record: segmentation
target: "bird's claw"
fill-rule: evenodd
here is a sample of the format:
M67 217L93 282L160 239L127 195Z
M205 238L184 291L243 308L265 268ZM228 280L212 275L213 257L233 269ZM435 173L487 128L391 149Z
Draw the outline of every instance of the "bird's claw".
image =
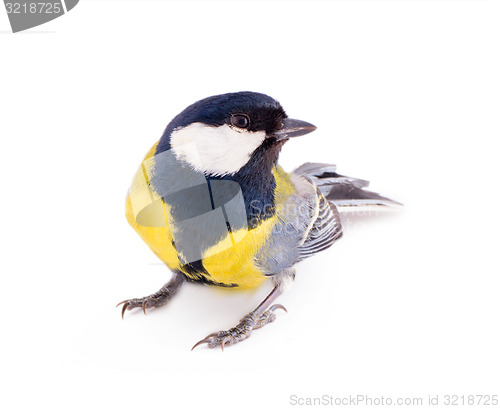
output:
M150 297L144 297L146 298L137 299L133 299L125 300L117 304L116 307L117 307L123 304L122 313L122 318L123 320L124 316L126 310L131 310L135 308L141 307L145 315L146 313L146 309L151 307L155 305L154 304L150 302Z
M223 351L225 346L234 344L244 340L250 337L252 331L274 321L276 318L274 311L278 309L281 309L287 312L286 308L280 304L276 304L272 306L259 316L258 317L255 311L243 317L237 325L229 330L225 330L212 333L196 343L191 350L202 344L206 344L211 349L220 346Z
M198 346L205 343L209 343L208 344L215 339L216 339L219 332L215 332L210 334L201 340L196 343L192 348L191 350L193 350Z

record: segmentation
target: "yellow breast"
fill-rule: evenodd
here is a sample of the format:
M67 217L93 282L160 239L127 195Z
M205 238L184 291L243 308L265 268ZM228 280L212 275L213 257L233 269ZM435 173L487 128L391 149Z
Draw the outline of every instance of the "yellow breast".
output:
M142 164L135 175L126 200L126 216L129 223L151 249L170 269L180 271L192 279L196 278L192 273L184 268L179 261L178 253L173 244L173 235L169 221L170 211L168 207L150 186L149 181L154 162L156 143L147 153ZM204 278L217 284L236 286L242 288L251 288L260 285L266 278L254 263L254 257L265 243L274 226L278 221L278 215L265 220L252 230L242 229L231 232L216 245L209 248L203 254L202 262L208 276ZM295 190L288 176L281 168L277 167L274 171L277 187L275 194L275 201L282 202Z

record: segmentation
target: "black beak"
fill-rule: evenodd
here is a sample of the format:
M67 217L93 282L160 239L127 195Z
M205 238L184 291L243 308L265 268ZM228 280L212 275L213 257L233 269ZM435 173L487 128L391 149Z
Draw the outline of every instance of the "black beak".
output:
M273 133L275 137L276 137L278 141L285 140L292 137L296 137L304 135L313 131L317 129L316 126L304 121L293 119L287 118L283 120L283 127L278 131Z

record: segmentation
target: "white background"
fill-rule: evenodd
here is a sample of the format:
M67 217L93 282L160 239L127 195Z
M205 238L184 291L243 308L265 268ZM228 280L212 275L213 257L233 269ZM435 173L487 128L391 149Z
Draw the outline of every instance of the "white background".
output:
M1 404L7 408L65 408L232 407L290 407L291 397L367 395L374 397L422 397L451 394L500 394L498 155L500 92L500 4L492 1L208 2L82 2L67 15L24 33L10 34L6 13L0 11L1 258ZM228 328L257 305L271 287L267 285L254 292L237 292L194 285L185 286L168 306L154 311L128 313L122 322L116 302L156 291L170 275L125 221L123 207L129 183L145 152L159 137L170 119L187 105L208 95L241 90L263 91L281 101L290 116L313 122L319 130L284 146L281 163L288 171L306 161L336 163L342 173L372 180L372 188L406 204L402 211L370 218L349 217L344 238L327 251L298 265L295 286L280 300L289 310L244 342L221 351L189 347L210 332Z

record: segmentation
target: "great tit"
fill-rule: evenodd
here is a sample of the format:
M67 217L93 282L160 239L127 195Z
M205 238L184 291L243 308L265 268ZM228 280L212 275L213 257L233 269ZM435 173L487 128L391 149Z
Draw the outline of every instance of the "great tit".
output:
M232 345L249 337L252 331L275 320L275 311L285 307L273 303L295 277L294 265L304 259L331 246L343 233L336 205L354 205L365 204L388 205L396 202L364 189L367 185L366 181L339 175L333 165L308 163L288 174L278 164L279 153L287 140L313 132L317 127L307 122L289 118L278 101L264 94L253 92L238 92L208 97L189 106L169 123L159 141L149 150L134 178L126 200L126 215L128 222L153 251L173 273L173 277L157 292L146 297L123 300L122 317L125 311L140 307L145 312L148 308L161 306L168 302L186 281L233 288L254 288L270 278L275 287L258 307L243 317L235 327L210 334L194 345L206 344L211 348Z

